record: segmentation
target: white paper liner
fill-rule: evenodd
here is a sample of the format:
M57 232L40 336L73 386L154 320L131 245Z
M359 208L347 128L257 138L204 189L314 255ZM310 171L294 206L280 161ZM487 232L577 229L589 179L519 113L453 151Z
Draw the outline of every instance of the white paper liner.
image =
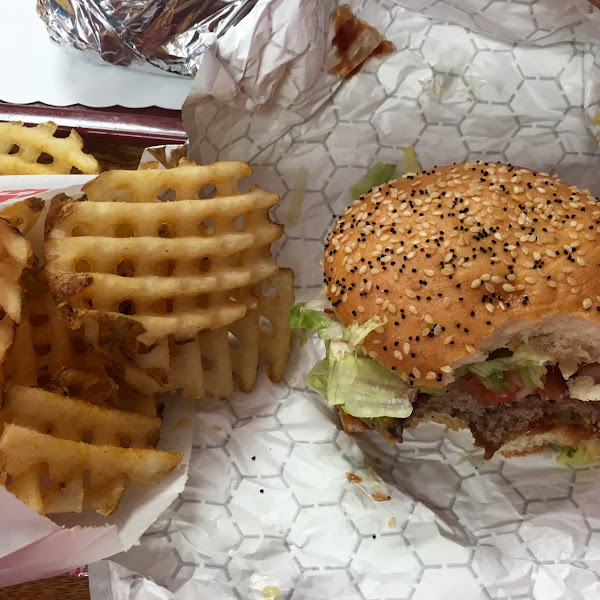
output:
M339 431L333 412L303 384L305 375L324 350L313 340L304 349L294 348L284 382L273 386L262 376L253 394L235 394L230 404L207 399L196 417L190 477L185 490L135 550L91 568L93 598L204 598L367 599L600 598L600 469L596 466L576 468L555 463L556 449L523 459L485 461L469 435L429 423L406 433L404 444L389 447L372 432L350 437ZM238 39L206 53L183 113L193 157L200 162L237 158L250 161L258 183L283 195L274 215L287 229L277 248L279 262L295 269L298 299L314 297L322 282L321 258L326 229L350 201L349 189L376 160L402 164L402 148L413 144L422 166L485 158L547 170L599 195L598 152L594 139L600 91L599 50L600 13L584 0L535 0L511 1L444 0L351 1L356 13L378 28L397 48L385 61L371 60L357 76L341 84L321 68L329 43L329 4L307 0L273 0L259 3L260 18L238 28ZM310 171L300 223L287 223L293 184L300 166ZM391 495L388 502L374 502L373 490ZM347 472L363 478L359 485L349 482Z

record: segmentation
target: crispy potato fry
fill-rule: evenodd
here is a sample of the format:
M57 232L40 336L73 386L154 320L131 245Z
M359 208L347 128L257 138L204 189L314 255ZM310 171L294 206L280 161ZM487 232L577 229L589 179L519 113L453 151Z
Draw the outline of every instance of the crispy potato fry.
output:
M270 279L263 283L263 291L259 295L259 304L258 309L262 322L259 328L259 354L267 363L269 367L268 372L269 378L276 383L283 377L290 353L291 333L289 322L289 312L294 300L294 275L292 269L281 269Z
M1 208L0 216L8 220L24 235L28 233L37 222L46 203L40 198L32 197Z
M64 512L80 512L86 508L92 508L104 516L115 510L122 495L126 481L142 484L149 484L172 471L179 463L182 457L180 453L149 449L123 448L62 439L11 423L6 423L0 441L0 482L19 498L41 514Z
M179 341L190 340L202 330L219 328L239 319L258 305L252 287L273 275L279 267L270 252L270 244L282 235L282 227L270 221L268 211L280 198L255 186L244 195L237 191L238 180L251 174L250 166L241 162L226 162L205 166L190 165L189 161L173 169L106 172L84 186L85 200L54 199L47 219L45 250L48 279L52 293L73 323L81 324L91 317L98 323L98 341L100 345L135 338L149 346L171 334ZM203 198L206 186L215 186L215 197Z
M13 342L16 325L21 322L23 311L24 292L21 286L21 279L25 270L32 266L33 260L33 253L29 244L19 231L6 219L0 218L0 358L0 364L4 363L8 351Z
M162 391L181 390L185 397L198 399L209 393L218 398L230 398L235 386L247 393L254 388L260 358L267 362L269 376L274 382L281 379L289 356L291 333L288 320L289 310L294 300L293 283L293 272L289 269L280 269L275 275L266 281L255 286L254 292L258 299L258 308L226 327L203 331L190 340L178 341L172 336L155 345L149 352L141 354L129 353L128 358L136 366L155 378Z
M83 330L69 328L67 322L61 317L47 286L44 270L35 269L22 280L27 293L27 300L22 321L16 330L14 344L8 351L3 371L6 383L33 386L40 385L53 390L59 390L71 396L94 403L148 415L156 415L154 396L161 389L143 370L131 365L119 365L109 355L101 356L92 348L85 338ZM139 385L129 386L127 379L144 382L146 386Z
M42 123L34 127L26 127L20 122L6 122L0 124L0 175L59 174L68 174L74 172L89 174L100 173L99 165L94 157L83 152L83 140L73 129L67 138L59 138L54 136L58 126L53 122Z
M15 385L8 388L5 399L5 403L1 412L2 421L12 423L63 439L101 445L140 448L152 448L158 443L161 421L159 417L146 416L111 408L102 407L35 387Z

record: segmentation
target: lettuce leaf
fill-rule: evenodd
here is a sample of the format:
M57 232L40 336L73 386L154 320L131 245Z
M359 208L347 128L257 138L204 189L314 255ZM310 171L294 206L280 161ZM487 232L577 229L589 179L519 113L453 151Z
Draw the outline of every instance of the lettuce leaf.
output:
M291 200L289 209L287 215L288 222L293 225L299 223L302 215L302 208L306 186L308 181L309 173L307 169L303 167L300 167L297 173L291 195Z
M363 178L350 188L351 195L355 199L367 193L376 186L386 183L394 177L396 171L397 165L393 164L386 164L381 162L377 162L371 167Z
M487 389L498 392L506 392L506 377L509 371L517 371L521 376L527 388L543 387L542 377L547 371L545 364L553 358L539 353L525 347L519 347L511 356L489 359L482 362L464 366L454 371L455 379L469 373L473 373Z
M309 387L322 396L327 397L329 367L327 358L324 358L313 366L306 379L306 383Z
M419 173L422 169L415 155L414 146L408 146L410 147L403 148L403 156L405 167L405 173Z
M561 453L556 458L557 463L562 464L566 464L574 466L584 466L596 462L597 458L592 455L587 449L572 446L570 447L565 447Z
M343 330L343 339L351 346L352 350L358 345L362 343L368 334L388 322L386 317L382 320L378 315L377 314L362 324L353 323Z
M345 405L345 412L360 418L372 418L382 416L401 418L408 417L412 411L412 402L416 396L417 390L409 386L391 371L374 360L346 352L339 358L330 363L327 397L329 405Z
M289 315L289 321L291 329L298 329L301 331L300 338L301 345L305 345L307 340L314 331L318 331L320 336L324 339L333 339L342 335L343 331L343 325L335 319L333 314L328 314L322 309L316 309L308 308L311 303L298 302L291 307Z

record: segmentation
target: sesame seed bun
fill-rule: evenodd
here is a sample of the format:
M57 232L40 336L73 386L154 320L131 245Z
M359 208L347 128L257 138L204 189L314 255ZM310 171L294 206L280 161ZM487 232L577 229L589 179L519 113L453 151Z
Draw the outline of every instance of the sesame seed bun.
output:
M388 323L369 335L363 345L369 355L413 385L441 388L452 380L452 372L457 366L484 360L493 349L529 343L557 357L592 362L600 358L600 204L589 192L567 184L554 176L510 165L482 162L443 166L403 177L376 188L353 203L332 228L325 252L324 267L327 294L345 326L378 315Z

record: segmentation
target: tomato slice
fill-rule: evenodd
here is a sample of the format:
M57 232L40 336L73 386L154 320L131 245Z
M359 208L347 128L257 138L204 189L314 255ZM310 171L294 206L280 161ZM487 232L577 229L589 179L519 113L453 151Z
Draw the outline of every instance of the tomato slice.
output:
M509 389L505 392L497 392L487 389L479 380L475 375L465 381L465 386L479 402L481 404L491 406L512 401L515 397L519 389L518 386L511 385L509 380Z

